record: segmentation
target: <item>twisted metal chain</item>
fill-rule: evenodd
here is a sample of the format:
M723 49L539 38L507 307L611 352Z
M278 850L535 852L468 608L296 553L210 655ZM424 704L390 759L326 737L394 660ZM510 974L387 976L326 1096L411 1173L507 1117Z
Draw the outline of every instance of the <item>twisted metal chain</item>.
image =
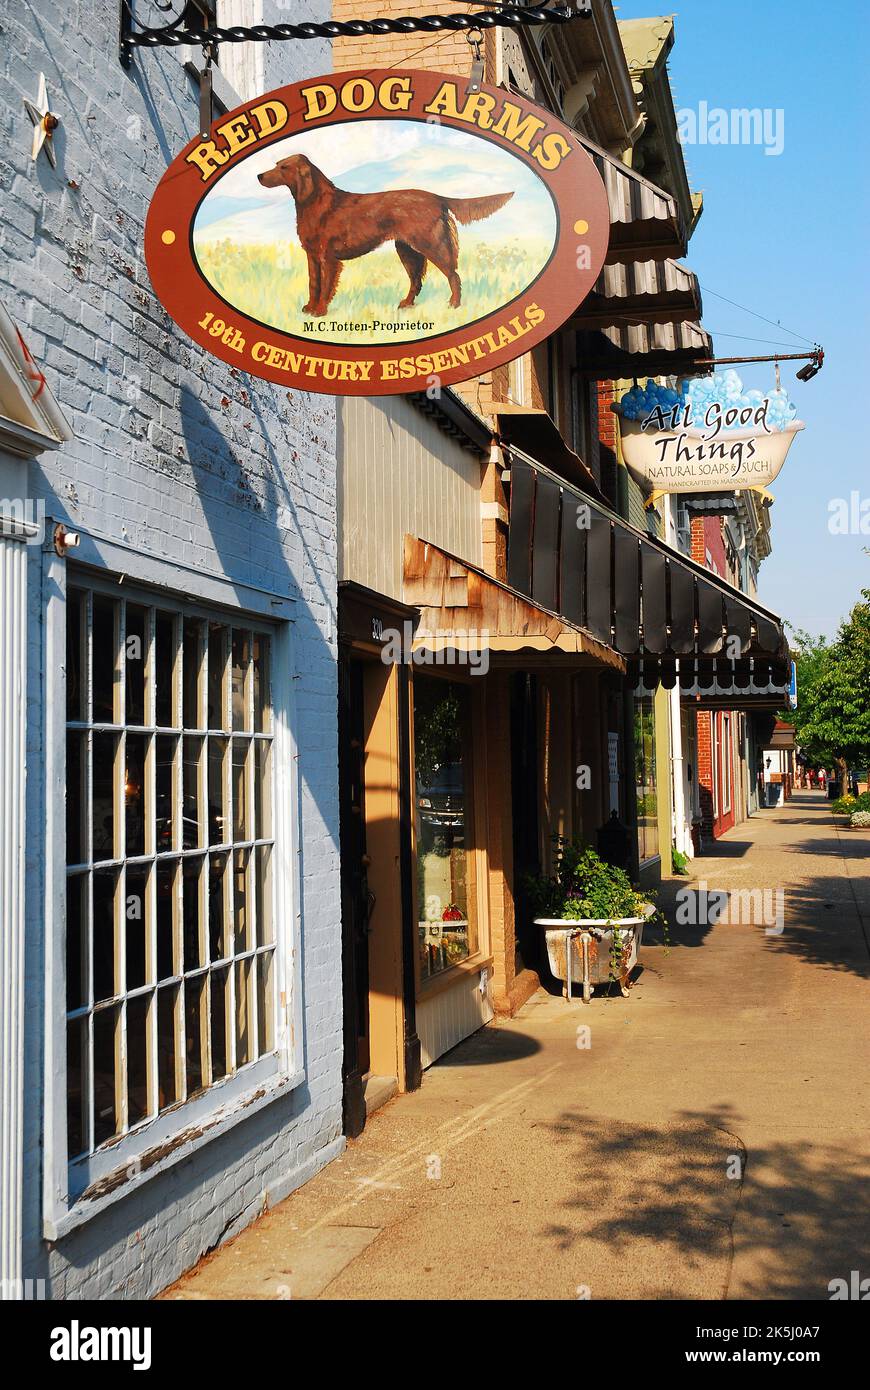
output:
M547 8L542 4L527 6L507 4L500 8L466 13L341 21L309 22L294 24L194 28L180 27L182 16L171 25L162 28L138 30L130 29L123 35L122 42L127 47L155 47L321 38L355 37L396 33L428 32L432 33L562 23L590 14L589 0L578 0L574 5L568 4Z

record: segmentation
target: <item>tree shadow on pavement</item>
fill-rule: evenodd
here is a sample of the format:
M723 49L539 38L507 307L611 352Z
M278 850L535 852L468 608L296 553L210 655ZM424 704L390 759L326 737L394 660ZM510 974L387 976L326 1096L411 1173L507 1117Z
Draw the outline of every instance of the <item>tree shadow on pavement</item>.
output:
M785 923L782 935L766 937L766 945L773 951L794 956L807 963L837 972L852 973L861 978L870 977L870 947L859 917L858 902L864 897L864 910L870 921L870 885L857 894L850 879L840 876L818 876L807 882L785 887Z
M870 838L862 831L843 830L842 838L829 837L817 840L803 840L798 844L782 847L782 852L803 855L827 856L855 861L867 862L870 872Z
M673 1123L659 1127L621 1123L568 1110L552 1128L562 1142L577 1140L576 1171L583 1176L575 1196L563 1203L564 1221L552 1223L542 1232L560 1250L575 1249L579 1262L601 1263L593 1247L607 1247L607 1265L630 1272L632 1287L647 1284L649 1292L633 1292L636 1297L687 1297L770 1299L827 1299L829 1282L865 1265L870 1219L865 1197L870 1168L853 1150L832 1144L773 1142L747 1153L739 1136L740 1119L729 1106L719 1106L704 1112L676 1112ZM629 1296L601 1288L594 1297Z

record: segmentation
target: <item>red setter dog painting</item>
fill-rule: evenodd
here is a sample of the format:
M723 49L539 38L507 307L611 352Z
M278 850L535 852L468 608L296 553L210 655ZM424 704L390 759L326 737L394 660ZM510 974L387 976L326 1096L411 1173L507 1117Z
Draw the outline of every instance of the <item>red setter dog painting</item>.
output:
M363 256L392 240L411 285L399 308L412 306L421 290L428 261L444 274L450 287L450 307L457 308L461 302L461 281L458 273L459 241L456 223L469 224L492 215L507 203L513 192L472 198L449 197L413 188L370 193L352 193L338 188L304 154L287 157L257 177L266 188L286 186L296 202L298 239L308 258L309 297L301 312L323 316L336 292L343 261Z

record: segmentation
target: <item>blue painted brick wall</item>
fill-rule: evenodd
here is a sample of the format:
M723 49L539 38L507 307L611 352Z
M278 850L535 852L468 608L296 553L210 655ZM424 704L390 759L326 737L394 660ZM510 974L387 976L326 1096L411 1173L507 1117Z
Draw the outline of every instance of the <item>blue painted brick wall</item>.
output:
M273 1197L308 1176L341 1142L341 1017L336 724L336 486L334 401L251 380L206 355L176 329L152 293L141 252L147 202L167 163L198 128L198 96L175 51L140 52L127 73L116 58L118 0L0 0L0 296L28 340L76 434L74 442L32 464L29 487L51 516L67 518L76 530L135 548L140 553L296 599L297 729L302 790L304 992L306 1084L130 1195L49 1250L41 1237L42 1089L44 1007L43 866L44 788L41 783L42 615L38 554L32 557L28 761L25 1275L49 1278L51 1297L146 1297L156 1292L219 1240L244 1225ZM272 44L268 53L235 55L224 64L242 75L260 61L262 90L330 69L328 44ZM57 135L58 169L29 159L32 130L22 100L35 97L41 70L62 123ZM257 0L234 0L222 10L229 23L260 18ZM266 22L287 20L287 5L265 4ZM306 16L327 18L329 4L308 0Z

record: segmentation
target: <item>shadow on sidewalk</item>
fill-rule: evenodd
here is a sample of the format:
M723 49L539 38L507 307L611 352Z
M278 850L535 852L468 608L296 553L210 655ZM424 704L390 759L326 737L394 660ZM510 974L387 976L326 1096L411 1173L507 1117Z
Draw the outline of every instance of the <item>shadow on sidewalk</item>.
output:
M870 861L870 839L864 831L843 830L842 839L832 836L825 839L805 839L794 845L782 847L783 852L789 853L818 855Z
M569 1111L550 1127L561 1142L577 1139L576 1171L584 1176L575 1197L565 1204L565 1223L546 1226L542 1232L560 1251L590 1239L608 1247L618 1258L635 1259L643 1241L671 1250L675 1259L693 1267L703 1260L725 1260L726 1276L720 1297L728 1297L733 1266L739 1261L739 1287L732 1296L763 1300L781 1298L829 1299L828 1283L859 1267L870 1224L865 1196L870 1170L852 1151L832 1145L797 1146L778 1142L748 1153L737 1133L739 1118L727 1105L704 1112L680 1112L674 1126L663 1129L612 1122Z
M815 876L809 884L785 887L785 929L781 936L767 938L767 945L778 953L794 956L806 963L837 972L854 974L860 978L870 978L870 947L859 917L850 881L842 877Z
M533 1055L541 1050L541 1043L526 1034L500 1028L494 1023L467 1037L448 1052L439 1057L433 1065L438 1068L474 1066L509 1063Z

